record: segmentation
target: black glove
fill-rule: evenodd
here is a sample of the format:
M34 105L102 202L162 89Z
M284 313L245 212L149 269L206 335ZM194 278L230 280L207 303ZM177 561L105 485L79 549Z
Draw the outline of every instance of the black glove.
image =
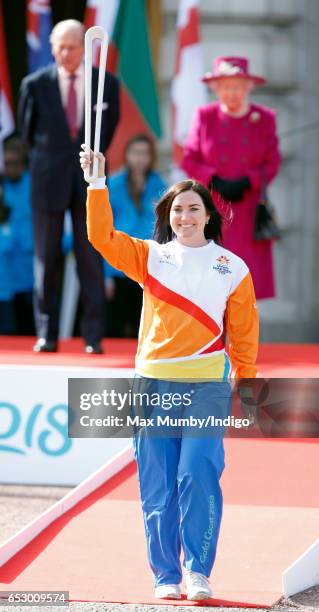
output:
M249 178L245 176L240 178L236 180L228 180L220 178L217 174L211 178L209 186L220 194L224 200L233 202L237 202L243 199L244 191L250 188L250 183Z
M242 413L243 411L244 418L249 420L249 424L248 427L252 427L258 423L257 416L257 410L258 408L256 400L254 399L253 390L250 386L246 387L243 384L239 389L239 393Z

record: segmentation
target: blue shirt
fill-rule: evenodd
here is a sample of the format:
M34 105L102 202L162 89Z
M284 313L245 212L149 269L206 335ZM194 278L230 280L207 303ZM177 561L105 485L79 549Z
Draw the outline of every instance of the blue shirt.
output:
M0 301L10 301L14 296L14 290L12 273L11 264L13 252L13 237L12 228L9 221L7 221L0 225Z
M166 188L166 184L158 173L154 171L150 172L146 180L144 191L141 198L140 208L139 210L129 194L128 187L128 171L124 170L110 177L108 184L115 228L137 238L144 239L148 239L152 237L155 219L154 210L156 205ZM104 263L105 277L124 277L125 275L120 271L115 269L105 261Z
M32 224L31 201L31 184L29 171L25 171L19 181L11 181L5 177L3 180L3 197L5 205L11 209L10 218L10 224L12 229L13 249L10 263L14 293L29 291L33 290L33 241Z

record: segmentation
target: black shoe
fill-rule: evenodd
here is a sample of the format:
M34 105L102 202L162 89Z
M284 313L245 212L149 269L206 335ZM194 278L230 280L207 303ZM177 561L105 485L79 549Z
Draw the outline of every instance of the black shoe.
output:
M101 342L96 342L94 343L85 345L84 351L88 354L103 354L104 352L100 343Z
M44 338L39 338L36 343L33 347L33 352L39 353L40 352L56 352L57 350L57 341L53 340L47 340Z

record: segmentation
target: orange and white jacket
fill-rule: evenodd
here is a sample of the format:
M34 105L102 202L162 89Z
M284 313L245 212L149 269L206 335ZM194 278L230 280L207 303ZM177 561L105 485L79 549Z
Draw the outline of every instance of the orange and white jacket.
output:
M109 263L143 286L144 292L135 371L143 376L161 378L227 378L230 372L230 361L235 378L252 378L256 376L256 362L258 346L258 316L253 285L249 270L242 259L212 241L202 247L187 247L174 240L165 244L160 244L152 240L140 240L116 230L113 225L113 216L104 179L98 179L88 191L87 208L88 239ZM225 330L230 340L229 357L225 350L224 342Z

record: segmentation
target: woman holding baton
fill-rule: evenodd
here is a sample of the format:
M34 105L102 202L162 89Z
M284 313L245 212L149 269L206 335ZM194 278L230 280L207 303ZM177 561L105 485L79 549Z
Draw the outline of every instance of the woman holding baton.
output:
M157 382L160 388L173 392L181 385L192 393L193 406L212 405L216 414L227 414L230 403L230 386L228 379L232 367L237 378L252 378L256 376L256 361L258 342L258 317L251 275L244 261L221 246L222 219L205 187L192 180L178 182L164 193L155 210L156 220L153 240L137 239L114 229L112 211L105 182L104 158L101 153L95 153L98 160L98 177L88 190L87 207L88 239L110 264L143 286L143 306L136 359L136 374L144 380ZM198 600L213 597L209 579L215 558L222 513L222 496L219 481L224 468L223 436L195 437L151 437L136 435L133 440L137 465L149 560L155 583L155 598L181 598L182 569L179 555L183 548L187 599ZM82 170L88 170L94 156L80 152ZM228 356L224 343L225 332L229 334L230 346Z

